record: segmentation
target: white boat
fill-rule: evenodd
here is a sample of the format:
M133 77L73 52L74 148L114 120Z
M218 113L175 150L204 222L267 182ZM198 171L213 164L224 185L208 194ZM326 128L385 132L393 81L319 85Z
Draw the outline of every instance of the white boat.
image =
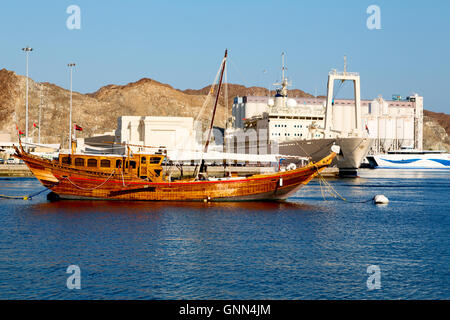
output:
M366 156L372 168L401 169L450 169L450 154L445 151L439 151L406 149L408 150L403 150L391 151L386 154L372 155Z

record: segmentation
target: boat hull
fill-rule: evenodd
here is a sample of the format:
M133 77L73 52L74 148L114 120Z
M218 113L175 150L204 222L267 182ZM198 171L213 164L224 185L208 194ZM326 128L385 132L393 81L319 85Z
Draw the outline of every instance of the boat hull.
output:
M333 144L340 146L341 152L333 161L332 165L336 165L340 169L358 169L361 165L362 161L366 156L373 142L373 139L365 138L337 138L333 139L322 139L300 140L295 140L282 143L279 144L279 153L285 155L308 157L312 157L312 161L318 161L326 156L328 151Z
M109 173L82 170L23 153L19 153L17 157L23 159L33 173L45 187L49 188L61 199L124 200L141 201L249 201L284 200L305 185L325 168L330 165L336 154L332 153L317 162L295 170L266 174L256 175L246 178L217 179L211 181L183 180L171 182L150 182L130 176L123 172L114 172Z

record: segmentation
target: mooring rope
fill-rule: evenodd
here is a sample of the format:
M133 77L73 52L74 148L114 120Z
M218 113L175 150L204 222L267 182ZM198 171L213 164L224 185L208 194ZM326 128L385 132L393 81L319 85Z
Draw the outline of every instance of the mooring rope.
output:
M30 195L16 196L12 196L0 194L0 199L17 199L26 200L30 200L34 197L46 191L60 183L60 182L55 183L55 184L48 188L47 187L42 190L39 191L31 194Z
M361 203L365 203L372 202L373 198L367 199L369 200L357 201L352 201L345 198L337 192L333 186L327 181L326 180L320 172L316 164L314 164L315 167L317 171L317 174L319 178L319 182L324 199L326 202L322 189L322 182L327 189L328 187L328 190L329 194L335 198L343 201L349 203L356 203L354 204Z

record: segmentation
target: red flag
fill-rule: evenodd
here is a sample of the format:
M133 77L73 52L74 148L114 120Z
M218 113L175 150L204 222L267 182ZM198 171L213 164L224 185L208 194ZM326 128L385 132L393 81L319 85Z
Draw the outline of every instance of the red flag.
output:
M82 129L83 128L79 126L75 124L75 126L74 124L75 130L80 131L84 130Z

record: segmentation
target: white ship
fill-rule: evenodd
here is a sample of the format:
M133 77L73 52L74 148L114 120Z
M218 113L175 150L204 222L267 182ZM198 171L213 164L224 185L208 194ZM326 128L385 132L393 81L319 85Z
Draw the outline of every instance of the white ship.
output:
M374 140L369 138L366 130L362 130L360 90L360 79L358 74L346 72L340 73L334 71L329 74L327 98L325 106L317 104L313 106L299 104L297 99L288 99L288 81L284 73L285 68L283 56L282 80L274 98L260 97L244 97L241 104L236 100L233 106L233 130L227 130L227 140L233 139L233 136L241 136L253 131L259 145L252 149L261 151L261 144L267 144L269 151L289 156L310 157L314 162L322 158L333 144L340 145L341 153L335 158L334 163L339 169L341 174L348 175L356 175L362 161L366 156ZM334 105L333 90L335 80L346 81L353 81L355 88L355 103L352 111L344 113L347 117L344 122L333 117L336 113L333 109ZM247 134L245 152L251 153L252 134ZM240 110L242 104L246 110ZM253 99L251 108L249 102ZM261 136L264 131L266 136Z
M375 168L396 169L450 169L450 154L445 151L420 151L422 150L404 149L406 150L391 151L386 154L372 155L366 157L369 162L371 167Z

